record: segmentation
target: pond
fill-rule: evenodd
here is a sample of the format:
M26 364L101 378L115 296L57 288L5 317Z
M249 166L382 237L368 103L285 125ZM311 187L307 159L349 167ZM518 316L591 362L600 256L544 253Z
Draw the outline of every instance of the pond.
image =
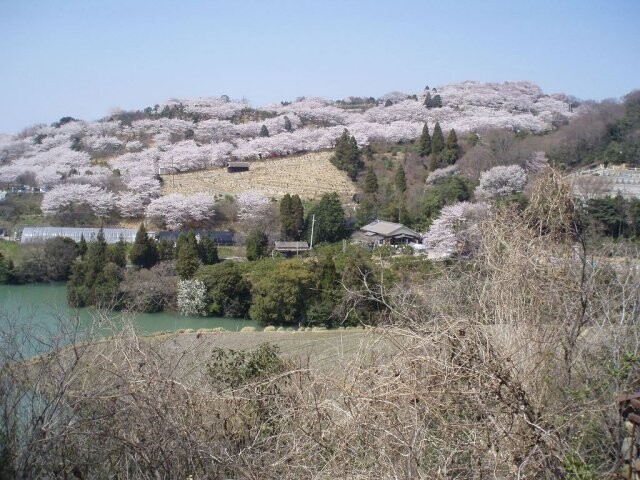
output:
M10 285L0 285L0 331L10 319L18 324L29 323L40 326L49 331L55 331L58 324L58 318L78 316L82 324L90 324L96 316L96 310L91 308L84 308L78 309L69 307L66 300L66 287L64 283L52 284ZM141 313L131 314L135 327L140 334L149 334L162 331L174 331L182 329L222 328L232 331L237 331L246 326L258 327L256 322L244 319L235 319L216 317L187 317L181 316L174 312L161 312L151 314ZM109 314L116 322L122 319L122 314L115 312Z

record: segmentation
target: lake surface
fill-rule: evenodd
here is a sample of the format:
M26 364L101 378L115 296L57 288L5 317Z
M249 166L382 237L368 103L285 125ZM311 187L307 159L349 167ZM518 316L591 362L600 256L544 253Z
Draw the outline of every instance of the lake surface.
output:
M85 308L77 309L69 307L66 300L66 286L62 282L53 284L9 285L0 285L0 331L10 319L18 324L32 323L50 331L55 331L61 318L79 317L81 324L90 325L96 317L97 311L91 308ZM149 334L162 331L174 331L182 329L221 328L232 331L236 331L246 326L258 327L257 323L250 320L213 317L187 317L181 316L174 312L163 312L151 314L139 313L126 315L133 317L133 323L138 332L142 334ZM122 320L123 315L117 312L108 314L116 323Z

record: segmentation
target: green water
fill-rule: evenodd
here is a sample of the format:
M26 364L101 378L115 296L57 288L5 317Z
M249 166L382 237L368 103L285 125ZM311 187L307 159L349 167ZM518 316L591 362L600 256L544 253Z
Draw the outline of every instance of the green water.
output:
M0 285L0 331L10 321L19 324L29 323L40 326L49 331L55 331L60 318L78 317L81 324L89 325L96 317L97 313L95 309L87 308L77 309L68 307L66 300L66 288L64 284L58 284L6 285ZM218 317L185 317L173 312L162 312L151 314L138 313L133 315L133 323L137 331L142 334L148 334L161 331L173 331L181 329L222 328L232 331L236 331L246 326L258 327L256 323L250 320L222 318ZM117 324L122 318L122 314L115 312L110 315Z

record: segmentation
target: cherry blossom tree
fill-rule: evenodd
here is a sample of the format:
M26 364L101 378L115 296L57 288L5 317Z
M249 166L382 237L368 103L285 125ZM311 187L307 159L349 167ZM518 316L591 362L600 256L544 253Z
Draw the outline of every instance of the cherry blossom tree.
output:
M163 223L170 229L179 229L184 226L191 223L196 223L211 219L216 214L214 209L215 203L213 197L205 193L194 194L196 195L187 196L180 194L170 194L151 201L145 210L146 217L155 221Z
M431 225L423 237L423 241L430 259L439 260L447 259L460 254L468 254L473 248L475 239L477 222L486 216L489 211L487 204L481 203L460 202L453 205L443 207L440 215Z
M526 174L523 168L517 165L510 165L508 166L498 166L482 173L480 177L480 182L475 191L476 198L489 199L509 195L523 191L527 180Z
M238 212L238 217L242 220L250 220L262 217L268 209L270 205L270 201L262 192L255 190L247 190L237 196Z
M48 216L58 214L75 206L84 205L88 207L96 216L105 217L109 215L115 206L115 195L102 188L93 185L85 184L66 184L56 186L44 194L41 207L43 214Z

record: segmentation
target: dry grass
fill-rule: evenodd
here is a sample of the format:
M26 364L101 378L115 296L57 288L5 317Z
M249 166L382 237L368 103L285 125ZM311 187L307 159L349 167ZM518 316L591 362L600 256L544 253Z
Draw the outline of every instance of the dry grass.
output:
M343 197L351 197L356 191L355 186L346 175L329 162L332 152L318 152L278 159L252 162L248 172L228 173L225 168L218 168L202 171L163 176L164 182L163 195L174 193L190 194L194 192L206 192L214 194L228 194L235 195L247 190L258 190L270 197L281 197L287 193L300 195L304 199L315 199L325 193L337 192Z

